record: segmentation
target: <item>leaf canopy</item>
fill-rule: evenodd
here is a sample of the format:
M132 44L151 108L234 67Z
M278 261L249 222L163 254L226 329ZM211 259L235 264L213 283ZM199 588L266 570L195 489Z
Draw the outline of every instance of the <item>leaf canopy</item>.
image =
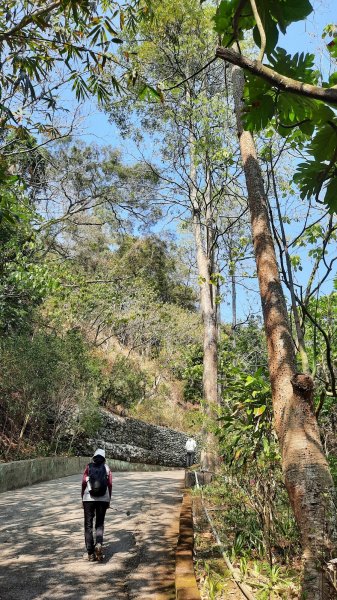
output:
M260 52L259 60L263 60L262 54L266 56L269 73L281 76L285 84L281 90L277 78L266 79L259 75L263 72L257 69L254 75L250 72L246 75L244 120L246 128L251 131L259 131L271 124L277 132L296 146L300 145L307 155L308 160L297 165L294 181L299 187L301 198L308 198L312 195L328 206L333 213L337 207L335 196L336 187L335 180L337 172L337 123L335 109L313 96L301 94L301 83L317 86L324 79L322 73L316 67L314 54L299 52L292 56L284 49L277 46L280 31L284 35L291 23L305 19L312 12L313 8L309 0L256 0L256 7L261 22L257 23L249 1L229 0L222 0L214 16L215 28L221 37L221 44L227 47L243 39L247 33L252 35L257 46L261 48L260 28L262 24L267 42ZM326 44L332 58L337 59L337 47L336 40L337 26L331 24L326 27L322 37L333 38ZM335 86L337 82L337 71L329 75L329 82L323 83L321 89ZM287 81L297 83L298 93L290 93L287 89Z

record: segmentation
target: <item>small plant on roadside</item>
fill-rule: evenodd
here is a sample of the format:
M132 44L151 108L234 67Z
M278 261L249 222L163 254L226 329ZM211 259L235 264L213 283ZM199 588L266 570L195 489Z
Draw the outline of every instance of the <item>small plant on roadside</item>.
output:
M242 557L240 560L239 567L241 573L244 579L247 576L248 572L248 562L246 557Z
M269 600L273 597L273 600L295 598L297 591L297 582L295 582L293 576L276 564L271 566L267 563L261 563L254 561L253 568L249 569L247 581L256 591L256 596L257 600Z
M222 593L224 590L224 584L223 577L219 574L212 570L210 566L206 563L205 570L206 574L204 582L204 590L207 595L207 600L218 600L222 597Z

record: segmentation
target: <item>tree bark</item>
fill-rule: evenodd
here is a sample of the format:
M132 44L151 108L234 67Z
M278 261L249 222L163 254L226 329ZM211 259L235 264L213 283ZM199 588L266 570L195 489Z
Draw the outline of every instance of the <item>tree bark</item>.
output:
M271 232L263 180L257 158L254 141L251 133L244 130L242 120L244 75L240 68L235 65L232 69L232 77L234 100L240 146L247 187L253 240L267 342L268 356L274 414L274 423L281 449L284 480L301 535L303 564L303 571L301 597L313 600L328 600L337 594L332 589L328 567L333 568L333 563L328 564L331 558L336 556L335 512L333 483L321 443L319 430L313 407L313 380L309 375L297 373L293 346L285 299L280 280L275 250Z
M216 293L215 287L211 280L214 264L214 248L212 231L211 198L212 193L210 179L207 183L206 195L206 202L201 208L196 182L196 169L194 155L194 146L192 132L190 132L190 142L189 146L190 160L190 199L192 207L193 226L196 249L197 265L199 277L201 314L204 328L203 353L203 397L205 404L205 413L212 418L214 409L218 402L218 353L217 349L218 341L217 316L217 309L215 301ZM217 461L214 436L208 430L206 425L203 429L203 436L205 440L205 446L201 453L201 463L203 470L213 471ZM202 215L206 223L202 223Z
M196 170L194 158L193 141L190 139L190 198L192 206L193 216L193 226L196 248L197 264L199 277L200 293L200 300L202 319L204 327L203 358L203 393L206 407L210 407L217 404L217 320L217 314L216 305L214 301L215 295L213 290L214 286L211 282L214 262L214 252L213 248L211 216L207 212L207 207L204 215L205 225L201 222L201 208L197 198L196 174ZM206 237L203 233L203 228L206 229Z
M194 211L193 220L195 237L197 252L197 259L198 271L200 279L200 290L201 310L204 329L203 356L203 393L205 402L207 407L217 404L217 334L216 311L212 301L212 293L210 279L212 275L210 261L203 250L201 244L201 230L200 215Z

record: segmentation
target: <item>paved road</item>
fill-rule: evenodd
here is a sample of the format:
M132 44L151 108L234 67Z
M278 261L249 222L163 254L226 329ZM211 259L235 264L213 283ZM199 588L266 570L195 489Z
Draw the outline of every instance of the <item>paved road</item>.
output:
M113 473L113 494L111 507L106 516L105 539L105 563L89 563L86 558L83 531L83 512L80 500L80 475L63 478L0 494L0 600L148 600L170 600L174 598L174 553L177 539L183 480L183 471L164 471L147 473Z

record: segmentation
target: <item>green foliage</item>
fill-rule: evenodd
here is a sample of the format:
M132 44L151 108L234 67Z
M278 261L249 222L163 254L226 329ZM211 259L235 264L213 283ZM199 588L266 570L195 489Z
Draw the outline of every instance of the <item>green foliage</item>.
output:
M296 136L295 140L305 143L306 137L311 135L317 126L324 125L334 119L334 113L332 109L319 101L292 93L281 91L264 80L248 73L244 94L246 103L245 112L245 123L248 130L259 131L265 127L271 119L275 117L274 126L280 135L292 138L293 134L293 128L297 126L304 136ZM312 54L297 53L293 56L289 55L283 48L276 48L269 58L269 62L274 70L279 73L306 83L317 84L319 73L314 66L314 58ZM319 143L321 149L324 153L324 143L318 138L316 144Z
M263 80L253 76L249 76L250 85L245 87L244 94L246 105L244 116L245 125L250 131L260 130L267 126L275 111L275 99L272 92Z
M204 413L200 410L186 410L186 408L183 412L182 425L181 429L195 435L200 434L204 426L206 421Z
M231 368L231 377L227 383L225 392L226 396L226 401L219 417L220 426L218 433L226 461L237 471L253 462L261 463L262 465L279 460L279 454L272 426L272 414L270 385L265 373L260 368L252 375L244 375L239 368Z
M235 476L230 468L224 466L222 470L211 484L203 489L203 494L208 506L214 509L210 514L226 551L232 563L240 568L244 580L249 575L249 585L258 586L261 580L253 578L252 568L260 569L266 574L268 567L264 561L268 561L271 568L271 561L278 564L291 565L291 560L296 559L299 548L299 535L288 502L286 491L282 483L282 475L280 469L263 471L256 469L245 472L240 471ZM266 585L271 582L269 577L263 580Z
M252 15L241 17L240 26L237 32L234 32L233 27L233 22L234 16L239 5L239 0L222 0L217 8L216 13L214 17L215 29L217 33L223 35L221 42L226 47L230 45L235 39L236 35L240 35L239 39L242 39L242 33L243 29L248 29L252 27L254 23Z
M4 332L22 328L30 319L33 309L41 303L43 299L56 285L56 280L51 276L47 262L43 257L45 253L42 245L35 232L34 225L38 220L36 213L23 193L17 178L8 177L0 188L3 209L0 224L0 247L1 251L0 264L0 331Z
M269 55L277 44L279 35L278 30L284 34L287 28L290 23L304 19L311 13L313 9L309 0L299 0L295 2L292 0L257 0L256 6L266 33L267 41L266 51ZM222 35L221 45L228 47L235 40L239 40L243 39L245 31L253 29L254 39L259 46L260 44L260 38L254 17L250 6L245 5L243 10L239 0L222 0L217 9L214 19L216 31Z
M337 208L337 181L336 177L337 159L337 119L331 119L328 123L319 128L311 143L307 147L309 155L313 157L313 160L299 164L294 179L295 183L299 185L302 198L309 198L314 195L317 198L323 188L325 192L324 201L328 205L331 212L336 212Z
M337 28L336 24L329 24L324 28L322 36L324 40L327 36L332 38L327 44L327 48L332 58L337 59L337 44L336 39L337 35ZM334 85L336 83L335 78L332 81L330 76L330 82L329 80L330 85Z
M113 50L123 42L123 31L132 31L150 8L146 3L131 2L121 6L113 0L104 0L94 3L89 0L64 0L60 2L52 2L44 6L36 0L20 1L8 0L0 14L0 46L1 54L7 56L0 74L0 84L3 91L0 109L1 128L5 130L12 129L19 136L33 126L40 132L53 130L50 115L59 103L55 92L63 83L70 82L77 99L82 100L93 93L100 103L109 98L103 74L106 64L117 61ZM48 113L45 122L36 123L29 113L18 117L16 110L20 109L27 102ZM64 74L55 87L52 82L53 70L61 64ZM110 81L116 91L120 90L120 83L117 77L111 73ZM118 15L121 24L117 25Z
M221 384L225 390L232 376L228 365L232 365L235 369L240 368L243 375L250 375L256 372L260 368L267 369L267 357L264 332L258 320L250 318L247 324L238 327L233 331L228 326L223 328L221 335L219 353L219 369Z
M272 555L276 556L287 538L297 540L297 535L293 520L289 518L286 494L282 484L279 447L273 427L272 402L263 333L258 324L252 320L246 327L239 328L237 332L224 331L221 339L220 370L222 393L223 398L218 417L218 426L216 432L224 462L224 477L221 484L225 489L221 500L227 504L226 513L226 524L232 531L229 541L229 551L234 562L243 557L248 560L254 557L271 559ZM288 531L282 530L287 522ZM290 545L286 552L291 555ZM225 540L229 536L226 531Z
M253 568L247 569L246 574L247 575L246 580L249 585L253 586L253 589L256 589L256 598L259 600L268 600L272 597L276 599L280 599L288 597L291 592L292 596L297 593L298 585L298 578L294 572L288 571L280 566L276 565L271 565L267 563L259 563L254 560Z
M329 421L330 417L334 420L333 409L335 401L330 395L334 393L332 387L331 375L328 365L327 340L330 350L330 366L335 374L336 355L337 331L335 325L337 317L337 291L331 292L333 293L322 296L318 299L311 299L308 305L308 309L318 323L319 329L309 320L306 326L306 336L308 340L307 348L309 359L313 367L314 374L316 375L316 396L315 401L318 406L321 392L325 395L325 391L329 394L325 399L321 415L321 419ZM320 245L318 245L317 252L321 251ZM325 334L325 338L322 333L322 329Z
M226 584L222 575L220 575L211 569L208 563L205 567L205 578L203 588L204 593L207 594L207 598L210 600L216 600L221 596L224 591Z
M329 454L328 457L329 466L332 478L333 478L334 484L336 487L337 483L337 457L333 455Z
M179 377L184 383L184 399L193 403L199 403L202 401L203 389L202 380L203 382L203 353L201 345L194 344L189 346L183 351L182 358L179 369L176 369L176 372Z
M108 379L107 385L102 395L102 402L108 408L112 408L117 405L124 407L128 409L143 401L145 397L148 380L146 373L139 368L135 362L123 356L117 356L112 366Z
M182 275L179 271L178 262L175 255L176 249L174 245L161 240L157 236L153 235L145 238L137 238L130 236L125 236L121 239L119 247L116 253L116 258L119 259L118 272L128 275L138 280L143 280L153 291L158 300L165 303L176 304L190 310L194 309L196 298L194 292L191 287L183 283Z
M282 48L277 47L269 58L269 62L272 68L277 71L288 77L295 78L306 83L317 84L319 73L315 68L314 64L315 56L312 54L296 53L293 57Z
M48 444L49 449L57 449L60 441L67 431L71 430L77 434L83 432L89 435L93 434L98 425L98 400L104 381L101 372L101 364L90 351L78 331L73 330L61 337L36 331L33 336L23 335L13 335L1 340L0 349L2 369L0 380L0 388L3 401L1 411L1 422L7 437L11 442L9 450L18 457L23 443L33 445L42 440Z
M139 93L138 98L139 100L144 101L144 100L148 102L155 101L163 101L163 94L156 90L152 87L148 85L142 87Z
M245 125L248 130L259 131L271 124L280 135L287 138L294 148L304 148L306 153L306 161L299 164L293 180L299 188L301 197L306 198L314 196L325 203L331 212L337 212L337 184L336 180L337 152L337 124L333 110L322 102L309 97L280 90L277 85L270 84L261 78L247 74L244 96L245 100ZM284 34L289 24L306 18L313 10L309 0L257 0L256 5L266 36L265 54L268 58L268 67L275 72L298 82L316 85L324 78L314 63L314 55L297 52L293 57L283 49L277 47L279 30ZM246 31L252 33L256 44L261 47L260 34L250 7L244 6L237 0L223 0L218 7L214 18L216 31L222 35L222 45L229 46L233 41L243 39ZM328 25L324 31L323 37L332 36L327 46L332 57L336 59L336 25ZM323 87L335 86L337 79L337 73L332 73Z

